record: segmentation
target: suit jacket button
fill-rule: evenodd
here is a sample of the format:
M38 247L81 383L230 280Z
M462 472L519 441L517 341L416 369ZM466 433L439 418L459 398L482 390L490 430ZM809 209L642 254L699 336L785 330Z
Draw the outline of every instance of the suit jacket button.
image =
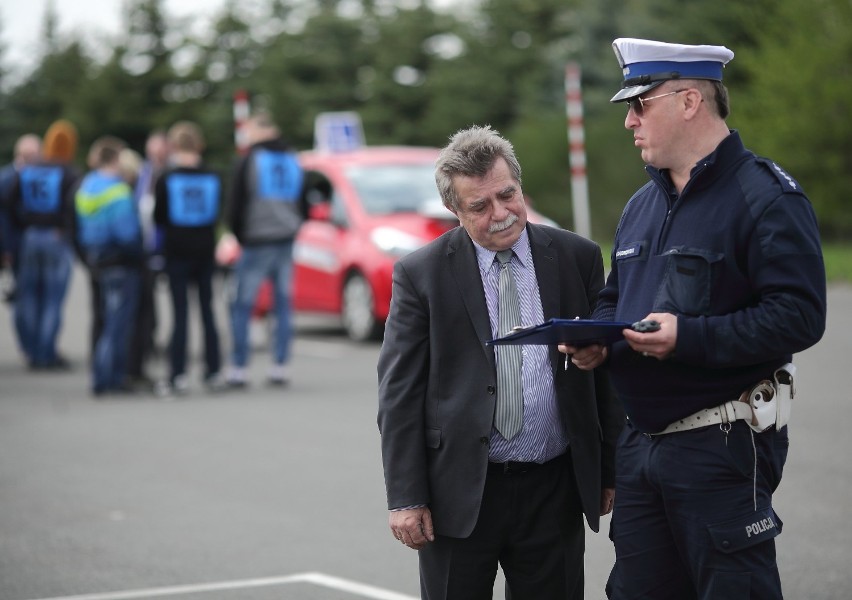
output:
M489 442L489 438L487 437L482 437L478 440L483 444L488 444Z
M490 384L487 388L487 391L489 395L494 395L496 391L496 390L495 386L491 385Z

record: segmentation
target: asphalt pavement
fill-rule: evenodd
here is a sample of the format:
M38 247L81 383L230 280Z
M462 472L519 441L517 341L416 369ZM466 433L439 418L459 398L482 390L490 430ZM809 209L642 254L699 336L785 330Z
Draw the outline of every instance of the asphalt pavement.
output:
M376 416L376 362L379 345L350 343L334 321L298 316L290 385L285 389L266 387L263 376L269 360L262 324L255 330L249 389L210 395L201 385L199 322L196 307L191 306L192 388L186 397L165 401L145 392L133 397L96 400L90 396L87 363L89 315L86 276L79 270L74 273L59 347L73 363L69 372L29 372L16 351L8 308L0 305L0 600L117 600L131 598L175 598L201 600L413 600L419 596L416 554L396 542L388 532ZM791 451L775 504L784 526L777 546L786 598L815 600L852 597L852 571L847 553L852 549L852 528L843 508L852 494L850 463L852 412L844 381L852 366L852 286L838 286L829 291L829 328L822 343L796 357L799 375L791 429ZM599 600L614 555L606 535L607 517L602 534L587 536L586 598ZM170 326L164 281L157 296L163 319L157 338L163 346ZM218 322L225 348L229 338L220 294ZM156 360L152 374L165 375L165 364ZM494 596L502 597L500 578Z

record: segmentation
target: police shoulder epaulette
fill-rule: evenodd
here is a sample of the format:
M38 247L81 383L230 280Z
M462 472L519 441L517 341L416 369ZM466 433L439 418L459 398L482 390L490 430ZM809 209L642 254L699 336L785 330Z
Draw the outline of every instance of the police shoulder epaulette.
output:
M763 165L777 180L785 192L793 192L804 193L799 183L775 162L769 159L761 157L757 157L757 162Z

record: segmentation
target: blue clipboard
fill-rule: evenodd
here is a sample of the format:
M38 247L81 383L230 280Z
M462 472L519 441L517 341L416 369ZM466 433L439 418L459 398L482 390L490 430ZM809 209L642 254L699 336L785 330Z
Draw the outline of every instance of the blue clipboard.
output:
M576 346L583 346L597 343L602 344L609 344L623 339L622 330L632 328L632 324L627 322L580 319L561 319L555 318L538 325L520 329L508 335L488 341L488 345L512 344L517 345L553 345L561 343L565 343Z

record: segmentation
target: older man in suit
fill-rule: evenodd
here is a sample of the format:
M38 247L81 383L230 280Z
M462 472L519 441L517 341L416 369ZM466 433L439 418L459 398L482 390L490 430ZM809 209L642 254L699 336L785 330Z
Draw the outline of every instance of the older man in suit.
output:
M516 293L517 325L530 326L554 317L589 317L603 283L603 263L599 246L568 231L527 223L520 167L511 144L490 128L475 126L455 134L438 159L435 178L444 204L457 215L462 225L399 261L394 268L392 304L379 361L379 423L391 529L395 538L419 552L422 598L436 599L491 600L498 562L502 568L513 600L583 598L584 513L591 529L599 529L599 517L612 509L614 445L625 419L604 375L562 360L556 346L529 345L512 359L506 346L493 347L486 342L502 334L500 312L504 310L501 271L509 271ZM514 409L503 409L513 380L520 385ZM501 418L507 412L516 416L512 425ZM508 368L517 371L503 379Z

